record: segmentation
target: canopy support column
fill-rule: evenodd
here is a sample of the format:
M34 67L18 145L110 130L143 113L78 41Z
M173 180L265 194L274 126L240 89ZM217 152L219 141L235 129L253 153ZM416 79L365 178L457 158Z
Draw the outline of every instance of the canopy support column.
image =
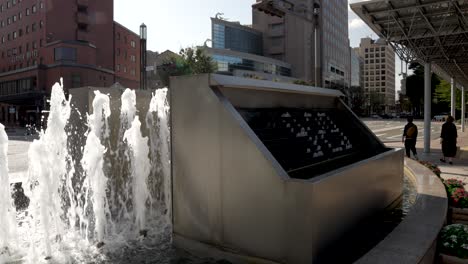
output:
M424 76L424 153L430 153L431 130L431 119L432 121L431 112L431 64L432 63L428 62L423 66L425 67Z
M465 117L466 109L465 92L465 88L463 85L462 90L462 106L461 104L462 109L461 118L462 128L462 132L465 132Z
M455 120L456 112L456 98L455 94L456 94L455 82L454 78L451 78L451 115Z

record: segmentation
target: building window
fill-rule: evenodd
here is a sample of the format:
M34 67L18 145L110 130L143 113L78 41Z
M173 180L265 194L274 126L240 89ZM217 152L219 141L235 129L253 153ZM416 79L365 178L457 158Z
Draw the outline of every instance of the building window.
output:
M116 67L116 71L120 72L120 64L117 64Z
M77 52L76 48L64 47L54 48L54 53L55 61L65 61L76 62L77 58Z
M39 27L42 28L43 28L44 22L41 20L39 24Z
M10 1L7 1L7 7L6 5L7 9L11 7L11 5Z
M11 18L7 18L7 25L10 25L11 23Z
M136 56L135 55L131 55L130 61L131 60L132 62L136 62Z
M131 43L131 47L135 48L136 46L135 40L134 42L132 39Z
M15 30L13 33L13 39L16 39L17 37L17 33Z
M42 2L40 2L40 9L43 9L44 7L44 3Z
M13 22L16 22L17 20L17 16L15 14L13 17Z
M131 69L131 75L135 76L136 74L135 69Z
M26 34L30 33L29 32L29 26L26 26Z
M72 88L76 88L81 87L81 76L78 74L72 74L71 77L71 86Z
M127 70L126 66L124 66L123 71L125 74L127 71Z
M18 17L20 21L22 18L22 12L19 12Z
M30 11L29 8L26 8L26 16L29 16L30 15Z
M33 23L31 28L33 33L34 32L36 31L36 26L37 28L36 23Z
M32 43L32 47L33 49L37 49L37 45L36 41L33 41Z
M87 31L88 27L88 25L86 24L78 24L78 29L82 31Z
M40 47L43 47L43 39L40 39Z
M32 12L33 14L36 13L37 9L36 5L33 5L32 8Z

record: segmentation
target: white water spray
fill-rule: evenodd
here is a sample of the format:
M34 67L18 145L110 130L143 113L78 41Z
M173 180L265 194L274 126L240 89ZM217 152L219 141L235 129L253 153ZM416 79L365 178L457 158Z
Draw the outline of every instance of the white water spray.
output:
M4 250L5 248L9 249L13 245L16 238L16 220L15 222L16 211L12 205L12 201L10 193L10 187L8 173L8 163L7 159L8 145L8 137L2 124L0 124L0 192L0 251ZM0 255L0 264L2 261Z
M109 210L106 193L107 183L107 178L104 172L104 155L107 151L101 140L105 140L109 137L108 126L108 119L110 115L110 101L108 96L96 91L93 103L93 114L88 117L88 124L89 130L84 151L83 157L81 162L87 179L86 189L91 191L91 195L86 198L90 198L94 214L96 236L99 242L103 242L107 219L106 214L109 215ZM85 227L89 222L90 221L85 221ZM85 233L88 234L87 227Z
M147 184L147 180L150 170L148 138L142 136L141 131L141 124L137 115L134 120L130 129L125 132L124 138L131 150L131 166L132 192L133 196L132 199L136 227L141 231L145 229L146 219L146 204L149 198L149 193Z
M32 221L36 229L42 229L44 233L43 243L38 243L45 246L45 253L48 257L52 257L51 240L60 241L63 236L64 226L61 218L64 214L63 208L62 189L63 183L66 182L67 172L67 165L69 158L67 147L67 140L68 136L65 130L71 112L70 101L66 99L63 89L63 79L60 84L56 84L52 87L48 125L47 129L41 133L40 139L33 142L30 147L28 154L30 166L28 172L28 186L31 186L32 204ZM32 241L31 245L33 248L37 241ZM40 218L40 224L36 223Z
M29 166L27 174L28 180L22 184L30 201L28 209L17 212L18 230L18 253L2 252L0 247L0 264L6 255L8 260L18 260L24 263L98 263L127 258L129 253L141 258L140 251L153 252L155 248L167 248L166 228L170 222L170 202L169 139L167 89L158 91L153 96L147 118L152 120L149 130L149 137L143 137L141 124L136 108L136 96L134 91L126 90L121 97L122 103L118 131L109 131L110 101L109 97L97 92L93 104L93 114L88 116L88 131L84 138L77 136L77 128L83 122L69 122L71 111L71 98L67 100L62 85L56 84L52 89L47 129L41 131L40 138L32 143L28 152ZM16 214L8 209L12 207L9 186L5 183L0 194L0 245L4 245L6 240L11 246L11 234L4 233L15 228L1 228L9 225L7 214ZM0 126L0 180L8 182L7 176L6 148L7 138ZM156 206L157 215L151 215L148 211L152 199L150 189L160 189L165 204ZM147 186L154 183L148 176L156 177L151 171L157 170L161 186ZM125 153L117 158L112 153L108 153L110 145L119 147L114 153ZM112 201L111 196L117 193L126 199ZM138 235L138 231L144 231L148 236L143 240ZM106 242L105 247L98 249L95 242ZM114 209L118 210L124 206L124 214L115 214ZM76 155L72 158L69 153Z
M153 94L146 120L150 131L152 150L153 163L156 164L156 170L159 177L162 178L162 199L164 203L166 211L166 222L169 226L171 223L172 208L171 193L170 156L170 140L169 117L169 104L167 96L168 92L167 88L159 89Z

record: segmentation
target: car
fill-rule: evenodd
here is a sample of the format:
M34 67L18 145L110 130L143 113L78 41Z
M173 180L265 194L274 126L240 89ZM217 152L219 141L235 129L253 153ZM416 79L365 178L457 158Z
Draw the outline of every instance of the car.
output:
M435 115L433 119L435 121L441 122L445 122L445 120L446 120L448 116L446 115Z
M379 116L383 119L390 119L394 118L390 115L386 114L383 114Z

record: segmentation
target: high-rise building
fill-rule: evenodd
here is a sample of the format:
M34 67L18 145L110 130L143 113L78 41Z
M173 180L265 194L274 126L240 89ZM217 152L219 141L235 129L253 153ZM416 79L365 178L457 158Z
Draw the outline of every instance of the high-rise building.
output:
M378 100L377 104L381 106L381 109L373 109L374 112L385 112L387 113L391 111L395 104L395 53L391 47L382 39L377 40L373 40L370 38L363 38L360 43L359 52L364 60L364 90L368 100ZM377 102L368 102L374 106Z
M253 28L263 32L264 46L264 55L280 60L291 64L293 77L299 78L319 86L344 90L348 88L350 75L349 60L348 17L347 0L288 0L258 0L253 6Z
M350 86L349 81L351 73L351 70L349 66L350 50L348 24L348 0L321 0L321 23L319 23L319 29L322 33L321 35L323 63L322 77L323 81L322 84L324 87L338 89L346 92L346 89Z
M86 86L106 87L118 82L127 87L138 88L140 81L140 37L120 24L114 22L113 7L113 0L90 1L86 0L67 1L59 0L0 0L0 122L10 124L20 124L37 121L50 93L51 86L63 76L65 89Z
M353 87L363 87L363 78L362 80L363 74L364 62L363 58L359 55L359 50L356 48L350 48L350 86Z

